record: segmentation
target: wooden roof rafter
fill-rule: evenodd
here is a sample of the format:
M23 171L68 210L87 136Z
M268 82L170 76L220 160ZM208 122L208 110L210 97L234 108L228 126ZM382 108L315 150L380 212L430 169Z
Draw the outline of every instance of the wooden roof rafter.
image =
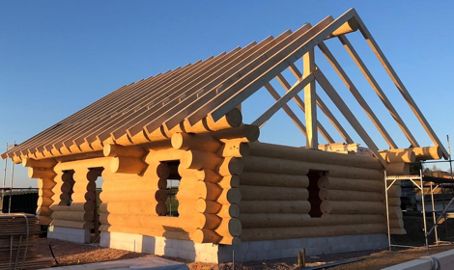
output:
M275 101L254 123L261 126L281 108L306 137L308 147L317 148L319 133L331 144L334 140L318 119L317 108L324 114L343 140L347 143L353 143L352 138L317 93L316 84L320 86L359 136L376 155L380 159L379 148L354 115L316 64L314 48L319 48L341 80L354 97L391 149L399 148L396 143L372 108L366 101L335 57L324 43L326 39L337 38L360 69L412 146L420 146L415 138L382 90L347 38L348 33L359 30L369 46L377 57L434 144L440 147L446 159L447 152L375 41L355 10L351 9L337 18L327 17L314 25L306 24L294 32L288 31L275 38L269 37L260 42L254 42L242 48L238 48L192 64L127 85L99 100L7 152L2 157L24 156L39 159L63 155L70 155L99 150L107 143L116 143L122 145L129 145L152 141L154 132L158 131L165 137L168 131L177 128L182 130L205 119L218 120L239 106L255 92L264 88L269 92ZM291 99L304 113L304 121L300 120L288 104ZM288 69L297 80L292 86L281 73ZM269 83L273 78L277 80L284 91L282 95ZM302 71L298 70L295 62L303 59ZM298 95L304 91L304 99Z

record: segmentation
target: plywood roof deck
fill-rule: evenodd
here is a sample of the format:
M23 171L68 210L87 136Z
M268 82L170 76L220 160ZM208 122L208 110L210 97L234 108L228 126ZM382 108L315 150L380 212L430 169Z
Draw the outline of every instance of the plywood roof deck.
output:
M24 158L42 159L54 157L102 150L103 145L110 143L125 145L137 144L152 141L153 133L160 130L169 130L179 126L183 132L187 126L195 125L206 118L216 122L240 105L259 89L266 88L276 102L261 115L253 124L261 126L282 108L307 138L307 147L317 149L318 131L330 144L335 142L317 119L316 108L320 108L346 143L353 143L352 139L316 92L315 85L316 81L363 141L380 159L379 149L374 140L366 131L316 63L313 49L318 48L353 95L374 126L387 143L390 149L398 149L397 144L372 108L365 100L324 42L328 39L338 39L365 77L413 148L420 146L411 131L381 88L357 53L347 37L349 33L359 31L386 71L430 138L434 146L440 147L443 157L447 158L448 154L439 139L403 84L376 42L354 9L351 9L337 18L327 17L314 25L306 24L295 31L287 31L276 37L269 37L259 42L254 42L217 55L122 87L74 114L59 122L3 154L3 158L9 157L19 161ZM286 103L293 99L305 114L305 119L301 121ZM280 96L269 82L275 78L280 82L285 91L285 95ZM291 86L281 74L288 69L297 78L297 82ZM301 72L295 63L298 59L303 59L303 68ZM304 100L297 95L304 91Z

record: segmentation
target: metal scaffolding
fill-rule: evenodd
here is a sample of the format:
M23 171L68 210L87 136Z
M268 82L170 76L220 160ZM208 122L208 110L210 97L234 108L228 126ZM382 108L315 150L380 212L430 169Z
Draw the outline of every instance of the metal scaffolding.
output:
M389 205L389 199L388 192L395 183L399 183L402 181L409 181L420 191L421 197L421 207L425 245L428 249L430 247L429 242L429 236L434 232L435 246L449 241L441 241L439 237L438 227L441 221L445 221L449 218L453 218L454 215L450 216L448 212L451 206L454 205L454 195L450 200L438 216L435 205L434 193L448 183L452 189L453 188L454 180L451 163L452 159L445 161L441 161L419 162L420 167L419 174L409 175L387 175L386 170L384 174L386 214L387 224L387 232L389 251L393 247L411 248L416 246L394 244L392 243L391 236L390 216ZM428 163L441 163L444 162L450 162L450 179L444 179L431 176L425 176L423 172L423 164ZM432 219L433 223L432 227L428 230L427 221L425 197L426 195L430 196ZM430 194L426 194L428 190Z

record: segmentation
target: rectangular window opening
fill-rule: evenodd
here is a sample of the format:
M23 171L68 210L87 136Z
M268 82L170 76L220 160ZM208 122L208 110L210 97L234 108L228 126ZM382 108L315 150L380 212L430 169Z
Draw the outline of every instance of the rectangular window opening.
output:
M169 161L165 161L160 163L166 164L169 170L169 175L167 179L165 200L166 210L165 216L178 217L179 215L178 209L179 203L176 196L178 192L180 183L181 177L178 171L178 168L180 164L180 160L173 160Z

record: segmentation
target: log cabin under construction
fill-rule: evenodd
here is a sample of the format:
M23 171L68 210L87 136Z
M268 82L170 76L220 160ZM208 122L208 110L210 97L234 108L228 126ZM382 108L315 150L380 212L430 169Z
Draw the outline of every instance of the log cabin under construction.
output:
M292 257L305 247L307 254L316 254L376 249L386 247L387 220L385 215L384 174L407 174L409 164L418 160L447 158L446 150L355 10L351 9L336 19L329 16L314 25L306 24L295 31L288 31L276 37L272 37L122 87L11 149L1 156L28 167L30 177L38 179L39 195L37 214L41 224L48 225L48 237L83 243L99 241L102 246L206 262L219 262L232 260L247 261ZM354 34L362 37L375 55L430 139L431 145L421 145L347 37ZM349 55L386 109L408 147L400 148L383 123L383 117L365 99L327 45L328 40L337 40ZM263 143L259 135L261 127L279 110L283 111L306 138L300 147ZM357 116L317 63L320 57L326 60L376 129L368 133ZM244 121L245 102L259 91L269 93L275 102L249 124ZM405 234L400 207L400 188L396 185L389 192L391 233ZM353 137L332 110L333 105L355 133ZM385 150L378 147L376 136L386 143ZM97 192L96 179L102 179L102 192ZM320 114L327 118L330 129L319 119Z

